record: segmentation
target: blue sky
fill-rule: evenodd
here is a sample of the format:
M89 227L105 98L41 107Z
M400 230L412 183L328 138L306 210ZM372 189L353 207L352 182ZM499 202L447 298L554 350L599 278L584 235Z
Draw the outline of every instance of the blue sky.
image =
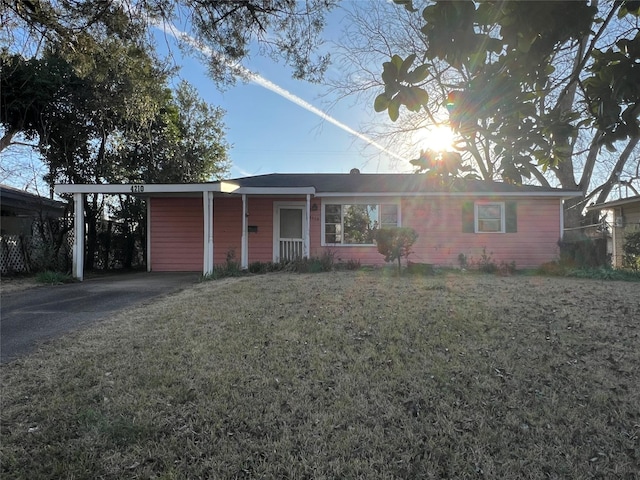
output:
M408 161L391 152L384 152L364 141L361 134L354 135L352 131L361 132L363 124L374 122L390 122L385 113L376 113L371 102L359 102L352 98L343 99L327 110L331 98L319 98L329 90L325 86L292 79L290 68L265 56L253 55L242 62L243 67L259 76L258 82L240 80L234 85L221 90L207 75L206 66L194 57L181 55L180 49L174 44L168 52L167 45L173 43L170 36L158 30L156 47L162 56L169 53L180 70L175 82L184 79L196 87L203 100L226 111L224 122L227 128L227 140L232 146L229 153L232 165L228 178L273 173L347 173L355 167L366 173L409 172L412 168ZM26 190L46 195L48 188L42 181L45 169L36 152L29 148L16 147L3 160L4 166L14 174L3 175L2 182ZM340 35L344 13L337 7L328 17L324 37L327 41L325 48L332 49L331 41ZM296 103L292 96L318 110L324 111L332 120L327 120ZM260 85L270 83L287 93L279 94ZM14 159L22 165L27 167L9 168ZM336 75L336 65L330 65L328 75ZM379 68L382 72L382 59Z
M319 97L327 91L326 87L292 79L290 70L286 65L258 55L245 59L242 63L245 68L328 114L346 128L342 128L293 102L288 95L280 95L254 82L241 81L221 91L206 73L206 67L195 58L180 56L178 49L172 49L172 54L180 68L179 77L188 81L197 88L201 97L210 104L219 106L226 111L224 122L227 127L227 141L234 146L229 152L232 162L231 177L272 173L299 172L321 172L348 173L351 168L357 167L363 172L373 173L377 172L412 171L409 162L399 160L345 130L349 129L360 131L362 123L371 120L387 121L384 114L374 113L373 105L354 103L354 99L344 99L327 111L327 100ZM329 40L339 34L340 9L330 14L325 35ZM166 38L158 43L159 48L166 42Z

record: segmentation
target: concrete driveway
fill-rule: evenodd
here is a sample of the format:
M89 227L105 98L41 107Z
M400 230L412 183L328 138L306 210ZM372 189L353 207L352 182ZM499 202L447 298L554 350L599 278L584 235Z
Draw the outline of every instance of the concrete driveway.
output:
M42 286L14 292L2 293L0 308L0 362L5 363L35 350L40 342L55 338L75 329L95 323L112 315L113 313L128 307L153 301L157 297L179 291L199 281L201 277L201 273L148 273L144 272L109 275L86 279L81 283L50 286Z

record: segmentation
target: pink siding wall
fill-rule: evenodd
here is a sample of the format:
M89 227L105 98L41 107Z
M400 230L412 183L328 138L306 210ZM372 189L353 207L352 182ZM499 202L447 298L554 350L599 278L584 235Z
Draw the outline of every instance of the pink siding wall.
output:
M161 198L151 197L150 202L150 223L151 271L202 271L203 265L203 203L202 198Z
M556 199L515 197L517 198L487 198L474 200L507 201L517 201L517 233L462 233L462 204L466 201L474 201L470 198L445 198L415 200L405 199L402 205L403 225L413 227L420 235L410 259L415 262L421 262L447 266L457 266L459 253L463 253L468 258L479 260L484 248L496 264L515 262L517 268L531 268L558 258L559 250L557 243L560 238L560 201Z
M273 261L273 230L274 202L304 202L306 198L284 197L253 197L247 196L247 226L257 226L257 232L248 233L248 257L249 263L258 261L263 262ZM238 197L216 198L214 200L214 261L216 265L225 263L229 252L234 251L236 262L241 260L242 212L242 199Z
M560 201L556 199L518 197L509 199L493 198L483 199L494 201L517 201L517 232L497 234L462 233L462 204L472 198L406 198L401 203L402 224L413 228L420 234L409 260L445 266L457 266L460 252L477 261L485 248L495 263L515 261L517 268L529 268L557 258L559 252L557 242L560 237ZM151 198L151 269L157 271L201 271L203 258L203 210L201 198L171 198ZM215 197L214 202L214 264L224 264L230 251L234 253L236 261L240 261L242 228L242 199L238 197ZM258 232L248 234L249 262L273 260L273 216L274 202L304 201L304 198L255 197L247 198L247 225L258 227ZM338 261L358 260L364 265L384 264L384 260L375 247L345 246L322 247L321 242L322 232L321 199L313 198L310 205L317 205L317 211L312 209L310 219L310 256L319 256L328 251L332 251Z
M461 252L469 258L479 260L484 248L496 264L515 262L517 268L531 268L558 258L559 250L557 243L560 237L560 200L554 199L517 197L508 199L496 198L474 199L497 201L517 201L517 233L486 234L462 233L462 204L472 198L404 198L401 204L402 225L414 228L419 235L409 259L414 262L427 263L443 266L459 266L458 257ZM311 256L317 256L328 250L333 252L336 258L345 261L352 259L368 265L384 264L384 260L375 247L341 246L322 247L320 242L322 229L319 207L317 212L311 212Z
M235 261L240 262L241 258L242 213L242 199L238 197L215 197L213 201L213 207L214 211L213 216L214 244L214 265L224 264L227 259L227 255L232 253L235 257Z
M258 232L248 234L249 262L268 262L273 261L273 255L274 203L279 202L306 202L306 198L286 197L248 197L248 203L247 210L249 214L247 218L247 225L258 226ZM310 237L313 239L313 232Z

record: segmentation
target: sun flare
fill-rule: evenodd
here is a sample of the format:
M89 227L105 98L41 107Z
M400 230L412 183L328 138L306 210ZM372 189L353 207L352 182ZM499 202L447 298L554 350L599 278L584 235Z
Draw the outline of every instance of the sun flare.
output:
M434 125L436 126L424 127L415 131L412 137L412 139L417 150L448 151L453 150L454 138L454 132L446 125Z

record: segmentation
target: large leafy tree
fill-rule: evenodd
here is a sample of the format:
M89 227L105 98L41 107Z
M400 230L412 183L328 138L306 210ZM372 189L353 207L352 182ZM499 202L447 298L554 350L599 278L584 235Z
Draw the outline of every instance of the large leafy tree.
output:
M225 139L225 128L222 119L225 111L217 107L213 107L200 99L194 87L183 80L172 93L168 88L160 97L160 107L158 113L152 122L134 130L119 133L114 141L113 164L119 167L112 181L130 183L183 183L208 181L213 178L220 178L227 173L230 166L227 155L228 145Z
M428 91L423 86L434 79L447 89L451 125L464 139L479 171L485 177L499 175L506 180L519 182L534 176L542 183L547 183L545 172L551 172L563 187L581 190L585 196L571 207L575 214L568 217L571 223L577 223L581 206L592 197L606 198L628 162L640 138L639 118L640 114L640 30L637 25L639 2L619 2L602 4L583 2L461 2L436 2L422 9L425 49L403 58L396 56L384 64L383 80L386 89L376 100L376 110L387 110L392 119L397 118L400 105L418 112L427 102ZM620 151L619 158L610 173L596 187L592 183L594 169L602 147ZM411 2L400 1L406 8L413 11Z
M38 139L37 147L48 169L45 179L48 183L85 183L171 181L202 181L223 175L228 169L227 146L224 136L223 112L202 102L187 83L180 84L174 93L169 87L170 73L152 56L136 45L113 38L90 44L81 52L62 49L56 44L48 44L39 58L25 59L18 55L4 55L2 75L2 120L6 132L21 130L24 134ZM88 238L87 267L91 268L98 229L98 219L102 217L105 199L95 194L85 197L85 206ZM122 198L115 211L119 216L133 220L141 211L138 204Z
M328 56L318 51L321 41L319 35L324 27L324 16L333 7L337 0L143 0L62 0L0 0L0 21L9 28L3 32L3 43L18 43L24 38L38 41L45 39L62 43L74 48L86 31L99 29L101 34L150 40L153 28L171 28L177 26L190 36L181 44L188 49L205 49L212 53L206 58L212 78L219 81L233 81L234 77L228 66L246 56L256 47L260 53L283 59L293 68L293 75L298 78L318 79L327 66Z
M344 80L335 86L345 93L375 92L375 110L387 113L396 126L385 133L401 135L428 124L446 122L458 133L458 150L464 162L459 164L482 178L557 185L582 191L584 196L568 206L568 224L577 224L583 206L590 201L605 199L619 179L637 186L639 174L638 143L638 119L640 108L638 2L585 2L421 1L397 0L395 6L362 7L356 3L351 12L352 25L341 46L358 65L348 78L356 81L347 88ZM426 150L414 163L421 168L451 170L447 165L458 165L455 154L443 156ZM382 75L370 66L377 59L383 63Z

